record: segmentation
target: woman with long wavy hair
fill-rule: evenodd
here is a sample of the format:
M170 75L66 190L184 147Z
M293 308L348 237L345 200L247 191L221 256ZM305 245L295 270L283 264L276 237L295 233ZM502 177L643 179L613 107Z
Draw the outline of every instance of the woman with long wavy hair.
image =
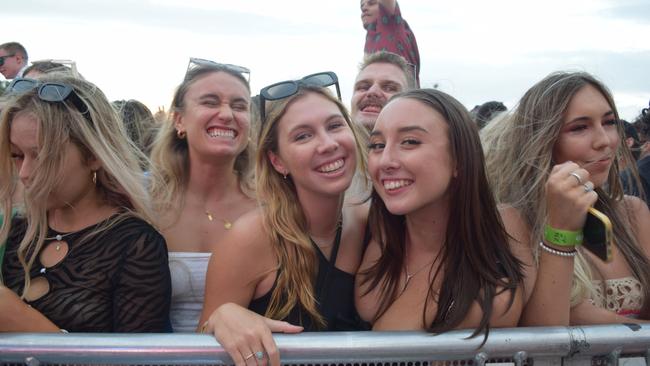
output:
M262 124L256 159L257 193L262 207L244 216L227 236L216 245L208 269L205 300L202 317L205 331L214 334L238 365L261 362L268 356L274 365L280 361L270 331L296 332L302 330L351 330L359 327L354 306L354 275L361 260L367 208L344 203L345 193L358 169L364 171L365 165L356 129L343 105L325 89L301 82L287 81L294 89L283 89L285 93L261 105ZM334 83L334 73L319 73L323 77Z
M215 242L219 241L235 224L236 219L256 206L252 184L252 147L249 142L251 119L250 89L247 78L248 70L240 66L221 64L206 60L192 58L183 81L175 92L168 121L163 124L153 147L150 189L160 228L167 242L172 282L171 320L175 332L194 332L197 328L203 300L206 268Z
M631 322L626 316L636 317L641 321L650 319L650 212L641 199L624 195L619 176L619 159L630 161L630 152L622 143L623 131L611 93L604 85L590 74L582 72L555 72L537 83L526 92L512 112L491 129L484 139L490 176L498 201L507 204L512 215L518 217L521 242L527 243L536 260L531 265L531 275L534 286L521 320L522 325L559 325ZM612 261L604 261L587 249L583 233L588 211L592 206L608 216L613 228Z
M433 89L421 89L398 94L393 97L382 110L370 135L368 159L369 172L373 182L372 200L368 221L372 231L372 237L357 278L357 308L362 318L373 324L373 330L425 330L436 333L462 328L474 328L474 335L488 332L490 327L512 327L517 325L523 304L523 278L520 260L510 251L509 238L488 185L478 132L467 110L451 96Z
M7 243L1 276L5 287L0 286L0 331L40 332L65 330L79 332L161 332L169 330L170 281L165 240L150 223L153 218L138 157L145 160L128 138L119 118L102 92L91 83L70 76L53 74L44 76L38 80L18 78L10 84L0 119L0 196L3 217L10 218L15 177L19 178L25 187L24 208L14 220L5 219L0 232L0 243Z

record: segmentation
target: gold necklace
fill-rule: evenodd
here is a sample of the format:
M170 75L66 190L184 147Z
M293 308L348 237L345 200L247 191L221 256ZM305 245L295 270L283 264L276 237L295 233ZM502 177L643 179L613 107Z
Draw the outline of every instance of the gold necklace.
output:
M47 237L43 240L54 240L55 243L56 241L55 248L56 252L60 251L61 247L62 239L67 236L77 232L68 232L70 233L62 234L58 234L53 237Z
M221 219L224 225L224 228L227 230L231 229L233 224L229 220L225 219ZM206 210L205 213L209 221L213 221L214 219L212 215L209 211Z

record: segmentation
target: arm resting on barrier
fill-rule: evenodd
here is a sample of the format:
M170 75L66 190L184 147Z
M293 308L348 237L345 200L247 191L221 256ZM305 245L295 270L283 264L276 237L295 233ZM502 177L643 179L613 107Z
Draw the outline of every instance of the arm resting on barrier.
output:
M584 325L607 324L636 323L649 323L650 321L647 320L631 318L620 315L612 311L602 308L596 306L587 300L585 300L573 307L572 306L570 313L571 321L571 325Z
M12 291L4 286L0 285L0 332L58 332L61 330L42 314L25 303Z

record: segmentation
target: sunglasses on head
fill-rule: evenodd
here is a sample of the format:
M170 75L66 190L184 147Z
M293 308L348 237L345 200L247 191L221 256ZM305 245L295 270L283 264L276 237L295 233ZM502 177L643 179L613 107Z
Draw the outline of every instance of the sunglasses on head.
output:
M9 58L15 56L15 54L12 54L8 55L0 56L0 66L3 66L6 58Z
M250 69L242 66L231 64L224 64L209 60L200 58L190 57L187 70L185 76L185 80L189 72L195 68L201 66L214 66L224 68L235 72L241 74L250 84Z
M280 100L296 94L301 86L305 85L321 87L327 87L333 85L335 85L339 102L341 99L341 94L337 75L333 72L320 72L306 76L298 80L289 80L276 83L268 86L261 89L260 94L260 114L262 125L265 123L265 105L266 101Z
M92 126L93 124L87 106L77 94L72 87L64 83L48 82L42 82L37 80L26 78L16 78L8 86L5 93L9 93L18 94L27 92L38 87L37 94L40 100L51 103L64 103L68 101L81 113Z

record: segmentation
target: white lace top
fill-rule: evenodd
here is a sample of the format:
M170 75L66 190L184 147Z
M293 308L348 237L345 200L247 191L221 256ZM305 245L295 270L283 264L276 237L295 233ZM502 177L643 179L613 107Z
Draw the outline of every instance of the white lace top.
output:
M634 317L638 315L641 309L643 302L643 294L641 284L635 277L623 277L625 278L609 279L604 281L596 280L591 280L596 290L590 301L597 306L615 312L620 315Z
M171 302L170 315L172 326L174 332L194 332L196 331L203 304L205 285L205 279L208 263L211 253L197 252L169 252L169 262L172 284L172 297Z

